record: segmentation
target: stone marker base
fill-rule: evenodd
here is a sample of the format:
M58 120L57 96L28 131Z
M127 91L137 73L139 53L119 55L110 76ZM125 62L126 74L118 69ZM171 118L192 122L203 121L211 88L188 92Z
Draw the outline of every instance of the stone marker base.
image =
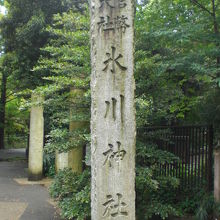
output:
M31 181L38 181L42 179L42 174L30 174L29 172L28 176L28 180Z
M52 179L46 178L39 181L30 181L26 178L14 178L16 179L12 179L20 185L41 185L47 187L49 187L51 185L52 181Z

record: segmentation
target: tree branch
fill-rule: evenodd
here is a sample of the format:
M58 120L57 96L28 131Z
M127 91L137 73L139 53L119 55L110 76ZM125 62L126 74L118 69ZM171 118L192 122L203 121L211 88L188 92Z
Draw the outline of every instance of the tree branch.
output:
M10 96L14 94L14 92L12 92L6 96L6 99L10 97Z
M6 103L8 103L18 98L16 97L13 98L6 101Z
M191 2L199 7L203 10L207 12L212 16L213 16L213 13L203 5L202 4L197 1L199 0L190 0Z

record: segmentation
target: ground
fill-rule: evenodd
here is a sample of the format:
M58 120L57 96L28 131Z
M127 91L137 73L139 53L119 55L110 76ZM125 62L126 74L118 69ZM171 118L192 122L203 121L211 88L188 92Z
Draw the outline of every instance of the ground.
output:
M1 220L60 220L56 210L52 204L46 187L42 185L33 185L28 184L25 180L27 177L27 162L24 160L25 156L25 150L9 150L0 151L0 217Z

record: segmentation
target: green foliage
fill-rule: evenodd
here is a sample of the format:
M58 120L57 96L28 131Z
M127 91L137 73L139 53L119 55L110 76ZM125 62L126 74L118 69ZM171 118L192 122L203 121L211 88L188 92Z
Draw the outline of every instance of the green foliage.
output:
M76 129L73 131L69 131L69 125L72 121L76 122L85 121L89 121L90 114L88 114L90 106L90 94L89 90L90 74L90 60L89 29L89 20L88 16L71 10L67 13L59 14L55 15L52 25L47 28L47 30L50 34L51 38L47 45L41 49L42 55L33 70L37 74L47 75L44 79L47 83L43 86L36 89L39 91L47 98L44 104L48 122L48 127L46 128L47 134L46 151L51 152L57 150L61 152L64 151L66 152L75 147L84 145L88 129Z
M44 52L44 56L39 59L38 64L33 70L37 73L49 73L50 76L44 79L54 83L52 83L52 87L47 88L46 92L53 92L61 89L73 87L76 88L89 88L90 62L89 47L90 49L89 38L89 20L88 16L73 12L72 10L67 13L59 14L54 17L54 21L52 26L47 29L51 36L52 37L49 43L41 50Z
M50 193L52 197L59 200L59 206L61 209L61 214L65 219L69 219L84 220L89 218L90 216L90 180L91 178L90 171L87 170L80 174L73 173L70 169L66 169L64 170L59 172L50 188Z
M193 215L195 215L197 210L204 198L204 194L206 197L206 192L204 188L201 188L196 187L192 188L186 188L180 191L179 193L178 198L178 206L182 211L183 213L187 213Z
M219 77L220 67L218 63L219 51L219 38L218 33L214 32L213 21L213 17L199 6L187 0L179 1L166 0L156 1L143 1L137 8L135 23L136 35L135 72L137 87L137 94L138 100L142 100L147 104L144 108L148 107L148 111L141 111L137 113L138 123L145 124L176 124L184 121L189 123L200 122L204 124L204 119L208 123L212 122L215 123L215 118L210 116L204 118L204 112L200 112L201 100L206 107L211 104L205 99L207 94L213 95L213 90L218 89L216 81ZM219 18L220 12L219 5L215 5L215 13L218 28L220 19ZM207 9L212 11L209 1L198 1ZM210 105L218 112L218 102L216 102ZM142 114L145 113L144 117L138 114Z
M71 149L79 146L83 146L88 142L86 136L86 135L88 132L88 130L86 129L78 129L75 131L70 132L69 130L62 128L63 129L58 129L54 128L50 133L51 134L47 135L47 142L45 146L45 151L51 153L57 150L61 152L67 152Z
M29 115L27 111L21 111L20 108L23 105L24 99L11 95L8 100L7 104L6 105L6 110L5 127L5 131L6 137L15 137L23 136L24 137L28 135L28 130L27 126L29 118ZM25 147L27 143L23 143L24 145ZM22 147L24 146L19 146Z
M4 144L5 148L26 148L28 144L28 122L29 116L27 111L23 112L18 112L16 115L15 113L19 109L15 109L18 107L17 106L14 102L10 105L11 107L9 108L8 104L6 107L6 111L5 128L5 133Z
M137 145L136 185L137 201L137 219L149 219L154 216L157 215L164 219L170 215L181 215L175 205L176 197L175 192L179 185L179 180L173 177L165 177L160 175L159 172L160 167L159 163L173 162L179 159L170 153L159 150L153 140L160 134L156 134L150 133L146 145L139 143ZM53 198L57 198L59 202L59 206L62 210L62 214L65 218L70 219L74 218L79 219L89 218L90 214L90 177L87 170L80 175L72 173L70 170L66 169L65 171L60 171L56 177L50 191Z
M205 194L200 202L200 206L199 207L196 211L196 219L199 220L215 219L219 219L220 215L220 204L215 202L213 195Z
M47 45L41 49L42 55L33 70L37 74L41 74L45 75L44 79L47 83L43 86L36 89L45 95L46 99L44 104L48 122L46 130L47 132L45 150L46 154L53 155L55 151L66 152L76 147L81 146L88 142L89 133L89 129L85 128L80 128L70 131L71 123L75 123L85 121L89 121L90 117L89 111L90 105L90 93L89 89L90 75L90 63L89 24L89 19L87 15L71 10L67 13L59 14L55 15L52 25L46 29L50 34L51 38ZM53 183L50 189L51 196L59 201L59 205L62 217L66 219L73 219L82 220L89 219L90 215L90 172L87 170L80 174L73 173L70 169L65 169L57 174Z
M42 0L38 1L28 0L6 0L7 4L6 4L8 12L2 19L0 24L1 30L1 34L3 38L4 45L4 49L5 53L13 52L15 57L15 61L12 67L11 76L14 80L13 82L14 90L19 91L28 88L34 88L38 85L42 83L42 76L36 75L31 71L33 67L36 63L41 53L40 48L44 46L47 42L49 35L45 28L49 24L51 23L53 15L56 13L65 11L66 10L62 5L61 0L52 0L46 1Z
M4 140L4 133L13 129L8 129L7 120L11 120L7 118L5 120L5 113L9 115L14 112L8 112L8 109L5 103L10 102L11 94L15 95L22 94L22 98L27 98L26 94L21 93L28 88L34 89L37 86L42 85L44 81L42 78L45 75L39 74L37 75L33 73L32 68L36 65L41 53L40 48L44 46L48 41L50 35L46 29L46 26L51 23L54 14L68 10L66 0L41 0L37 1L29 0L6 0L4 1L0 1L0 5L4 5L8 11L3 16L1 13L0 20L1 38L0 42L1 52L1 62L0 66L1 72L1 81L0 116L0 127L1 131L0 140L0 147L3 147ZM12 118L17 121L19 121L19 115L14 114ZM80 2L75 4L80 7ZM11 135L16 136L16 131ZM26 130L28 124L25 124ZM13 106L14 110L17 106ZM22 148L27 144L23 144Z
M54 177L56 173L55 166L55 153L50 153L44 152L43 157L43 163L44 175L50 177Z
M179 181L177 178L169 176L164 176L160 174L160 164L173 163L178 161L178 158L172 154L168 152L160 150L157 143L158 140L165 141L167 138L162 138L166 133L167 135L169 131L166 130L152 131L145 132L145 130L139 129L138 136L137 148L136 159L136 177L137 209L137 219L149 219L155 216L159 216L164 219L171 215L179 216L180 214L179 210L175 206L176 201L176 197L174 192L177 191L179 185Z
M55 16L55 21L52 27L47 28L52 37L48 45L41 50L45 53L33 71L43 73L50 76L45 78L48 82L44 89L45 93L49 98L46 104L49 110L54 111L50 114L51 120L50 121L52 129L49 134L48 149L59 149L66 152L72 144L70 144L71 139L67 125L70 120L66 118L69 107L67 99L68 95L68 89L72 86L75 88L83 88L88 91L90 69L89 54L89 49L88 38L88 18L83 15L70 11L70 12ZM151 26L142 25L149 17L147 9L141 8L137 11L136 28L137 37L136 48L136 63L135 67L137 84L137 98L136 100L138 125L170 123L185 116L186 112L189 112L192 104L195 100L193 96L184 93L183 89L183 85L187 80L187 76L179 68L171 78L169 67L173 57L171 51L172 32L167 33L168 37L163 38L158 34L153 35L146 33ZM164 177L159 174L159 163L164 164L168 162L174 162L179 159L172 155L159 149L155 141L159 135L154 132L149 132L146 140L141 140L137 145L136 189L137 195L137 217L140 219L148 219L156 215L160 216L164 219L169 215L181 215L177 207L176 209L176 198L174 193L178 187L179 183L178 179L171 177ZM90 207L90 200L85 202L81 199L77 200L77 195L74 194L70 196L65 194L66 191L71 191L68 184L79 180L72 180L71 174L64 174L61 179L55 179L53 191L55 197L59 199L61 208L65 218L85 218L79 214L82 207L87 207L88 211ZM84 194L84 188L80 188L77 193ZM55 99L49 94L60 94ZM82 99L73 106L82 105ZM87 117L89 105L85 106ZM163 39L163 44L160 45L157 41ZM153 43L145 44L150 38ZM90 92L87 92L85 98L89 98ZM62 181L67 176L68 182L62 182ZM89 179L86 186L89 187ZM78 111L80 116L83 112ZM162 46L167 48L163 50ZM194 86L192 92L194 95Z
M135 43L135 75L137 87L136 95L137 121L138 127L149 125L174 125L182 123L214 123L219 128L219 115L220 91L219 87L220 71L220 41L218 28L220 20L220 13L219 4L214 5L215 14L212 10L212 2L203 0L199 1L204 7L203 8L189 0L145 0L137 2L135 25L136 38ZM37 1L23 0L7 0L8 13L1 21L1 31L6 55L2 66L3 73L7 76L10 92L19 91L28 88L35 89L46 97L45 105L46 143L45 166L50 175L54 173L54 151L66 151L83 144L89 140L89 130L68 131L70 122L88 121L90 117L90 93L89 89L90 77L90 57L88 8L84 1L44 0ZM183 212L194 213L203 197L201 190L186 194L179 199L175 195L180 180L172 177L160 175L159 164L172 163L178 160L174 155L160 150L157 141L159 134L154 132L143 133L145 138L138 136L136 166L137 215L138 219L148 219L159 215L164 219L169 215L179 215ZM59 201L63 217L70 219L74 218L81 219L89 218L90 212L90 175L87 170L82 175L73 174L69 169L59 173L51 189L51 195ZM206 218L214 208L212 200L207 198L198 210L198 219ZM6 105L7 111L7 117L11 119L17 113L19 104L14 101ZM22 115L15 119L7 121L8 125L7 130L19 131L27 127L19 126L16 119L26 117ZM78 95L72 94L71 89L83 91ZM26 101L19 97L18 102ZM15 95L9 95L12 99Z

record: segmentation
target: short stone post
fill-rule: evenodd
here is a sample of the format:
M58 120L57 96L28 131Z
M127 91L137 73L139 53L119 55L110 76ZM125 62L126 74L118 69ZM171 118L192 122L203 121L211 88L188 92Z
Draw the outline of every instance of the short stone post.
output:
M63 153L56 152L55 162L56 172L60 171L58 170L62 170L65 168L71 168L73 172L80 173L82 173L83 169L83 146L77 146L77 147L67 152L63 152ZM77 129L84 128L88 127L88 122L81 121L83 122L77 121L71 121L70 124L70 131L74 131Z
M64 152L60 153L57 151L56 150L55 157L55 165L56 173L60 172L58 171L61 170L62 170L68 167L68 152Z
M69 166L72 170L74 172L78 173L82 173L83 169L83 147L85 146L77 146L76 148L71 150L69 153L69 157L68 162L69 160ZM70 124L70 131L74 131L74 130L88 127L88 124L90 123L86 122L82 121L83 122L77 121L72 121Z
M91 61L92 65L91 88L92 101L91 114L91 155L92 177L91 207L92 211L91 216L92 220L114 220L135 220L135 147L136 127L135 118L134 95L135 85L133 73L134 63L133 53L134 29L134 0L91 0Z
M44 125L43 108L42 104L43 98L42 96L38 94L32 93L32 105L30 115L30 131L29 146L29 150L28 171L28 179L31 181L36 181L41 179L42 178L43 168L43 150L44 130Z
M220 144L218 141L218 144L215 149L214 152L214 195L216 202L220 202Z

